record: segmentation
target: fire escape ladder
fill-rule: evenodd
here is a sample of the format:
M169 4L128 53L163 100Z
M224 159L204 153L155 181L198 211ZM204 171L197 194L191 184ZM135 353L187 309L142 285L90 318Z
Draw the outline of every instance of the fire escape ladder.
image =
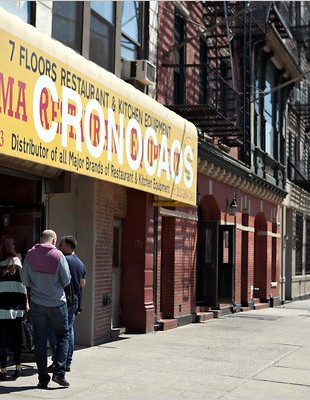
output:
M204 53L200 55L200 63L183 65L186 70L193 68L199 71L200 81L200 102L186 94L186 104L166 104L169 108L195 124L200 133L199 137L201 141L210 141L214 144L221 144L231 147L242 146L242 121L236 122L242 106L242 93L238 93L234 68L234 61L233 46L234 36L232 26L235 18L242 18L244 6L236 3L223 1L202 2L204 26L200 28L200 38L203 43ZM165 63L162 67L177 67L174 65Z
M249 162L250 152L250 110L251 60L252 42L264 39L269 14L272 2L245 2L211 1L209 2L201 2L203 14L203 25L197 35L205 43L204 56L200 55L200 63L191 63L173 64L166 62L162 63L162 68L179 68L187 71L194 69L195 75L200 77L199 93L203 94L197 102L197 96L192 96L193 91L188 91L184 97L187 101L180 104L166 102L166 106L195 124L200 133L199 137L201 141L208 141L215 145L222 144L231 147L240 147L240 156L245 162ZM238 60L242 60L243 76L236 76L235 64ZM166 54L170 54L173 50L190 42L193 38L187 38L182 42L174 45Z

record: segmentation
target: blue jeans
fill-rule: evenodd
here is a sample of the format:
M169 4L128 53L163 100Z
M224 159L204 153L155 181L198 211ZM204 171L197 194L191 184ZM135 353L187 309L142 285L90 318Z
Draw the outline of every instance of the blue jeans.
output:
M70 368L71 367L72 359L74 348L74 324L78 307L78 304L67 307L68 308L68 315L69 335L69 347L68 351L66 364L66 368Z
M68 352L66 362L66 368L67 368L71 367L72 359L74 348L74 324L78 307L78 304L77 304L67 307L68 311L68 321L69 337L69 341ZM55 361L56 338L56 337L52 326L49 327L48 338L49 340L52 353L52 358L54 364Z
M48 330L50 325L54 329L56 337L55 358L55 362L54 375L62 378L65 376L66 364L69 342L68 315L67 307L66 303L59 307L47 307L31 302L30 308L32 321L34 332L35 351L39 380L43 385L49 382L50 378L47 372L47 348Z

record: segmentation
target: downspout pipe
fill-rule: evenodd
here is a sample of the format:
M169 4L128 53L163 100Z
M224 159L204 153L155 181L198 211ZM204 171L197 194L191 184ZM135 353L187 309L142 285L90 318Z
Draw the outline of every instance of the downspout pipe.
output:
M155 331L159 330L160 325L158 320L157 317L157 290L158 284L157 280L158 264L158 207L154 207L154 224L153 243L154 241L153 249L154 253L153 258L153 294L154 316L154 329Z

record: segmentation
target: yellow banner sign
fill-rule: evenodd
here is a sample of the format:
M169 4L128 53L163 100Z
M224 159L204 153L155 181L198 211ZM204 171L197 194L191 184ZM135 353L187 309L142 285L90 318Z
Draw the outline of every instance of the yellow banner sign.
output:
M9 24L0 30L0 153L105 180L144 191L192 205L196 205L197 134L194 126L112 74L93 64L66 47L18 21L18 26L13 33L8 29L14 25ZM0 25L6 24L5 19L1 17Z

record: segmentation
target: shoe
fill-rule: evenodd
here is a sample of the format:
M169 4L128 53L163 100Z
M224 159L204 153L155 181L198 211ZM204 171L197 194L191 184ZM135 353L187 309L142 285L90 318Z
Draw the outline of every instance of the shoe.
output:
M66 372L70 372L71 371L71 367L69 366L66 367Z
M53 381L57 383L61 386L65 387L69 387L70 385L70 384L64 377L60 377L56 375L54 375L52 379Z
M14 377L18 378L19 377L23 374L23 373L22 369L16 369L14 375Z
M0 376L0 381L6 381L7 377L6 373L2 373L1 371Z
M50 377L51 376L47 375L47 379L49 379L43 382L41 381L38 382L37 387L37 388L42 389L46 389L48 388L49 380L50 382Z
M44 383L40 382L37 384L37 388L40 389L47 389L48 387L48 383Z
M51 365L47 367L47 372L50 373L54 372L54 371L55 366L53 362Z

